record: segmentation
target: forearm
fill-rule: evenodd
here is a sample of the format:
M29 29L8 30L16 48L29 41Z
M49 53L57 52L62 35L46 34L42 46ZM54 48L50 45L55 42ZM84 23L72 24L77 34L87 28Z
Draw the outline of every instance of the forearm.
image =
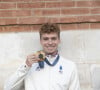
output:
M26 75L29 70L29 67L26 66L25 68L25 65L22 65L22 66L18 68L18 70L14 73L15 74L11 76L7 81L4 87L4 90L20 90L18 89L24 86L24 79Z

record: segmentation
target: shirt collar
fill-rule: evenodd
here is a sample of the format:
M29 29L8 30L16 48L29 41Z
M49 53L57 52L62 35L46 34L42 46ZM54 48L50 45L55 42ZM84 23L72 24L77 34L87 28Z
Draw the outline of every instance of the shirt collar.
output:
M47 57L56 57L57 54L58 56L58 50L52 53L46 54Z

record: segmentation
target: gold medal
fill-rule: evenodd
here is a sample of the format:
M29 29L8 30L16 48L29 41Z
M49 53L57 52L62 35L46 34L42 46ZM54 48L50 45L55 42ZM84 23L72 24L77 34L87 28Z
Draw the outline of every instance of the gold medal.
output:
M44 51L40 50L42 51L37 51L36 54L40 60L41 61L43 61L45 59L45 55Z

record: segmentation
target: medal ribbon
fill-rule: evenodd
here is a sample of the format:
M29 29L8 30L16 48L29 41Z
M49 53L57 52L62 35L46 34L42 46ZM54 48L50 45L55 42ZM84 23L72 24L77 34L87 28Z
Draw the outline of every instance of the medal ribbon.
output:
M59 56L60 58L59 53L58 55L52 64L49 62L47 58L44 59L46 60L37 62L39 63L39 67L42 68L44 68L44 61L49 65L50 66L55 66L59 60Z
M44 60L49 66L55 66L57 63L59 59L59 55L58 55L52 64L49 62L47 58Z

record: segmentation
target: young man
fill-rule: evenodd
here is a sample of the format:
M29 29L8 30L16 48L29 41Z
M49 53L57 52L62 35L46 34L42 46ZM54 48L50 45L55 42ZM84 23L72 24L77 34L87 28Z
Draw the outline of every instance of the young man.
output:
M39 54L40 56L34 53L34 54L28 56L26 60L26 64L21 66L16 72L8 81L5 85L5 89L3 90L80 90L80 88L78 76L76 66L73 62L66 59L61 56L60 55L58 51L58 46L60 42L60 31L59 27L55 24L50 23L46 23L41 26L40 33L40 42L43 48L42 53ZM44 53L46 54L41 54ZM46 56L43 56L44 55ZM44 57L46 58L43 58ZM43 59L40 59L41 58Z

